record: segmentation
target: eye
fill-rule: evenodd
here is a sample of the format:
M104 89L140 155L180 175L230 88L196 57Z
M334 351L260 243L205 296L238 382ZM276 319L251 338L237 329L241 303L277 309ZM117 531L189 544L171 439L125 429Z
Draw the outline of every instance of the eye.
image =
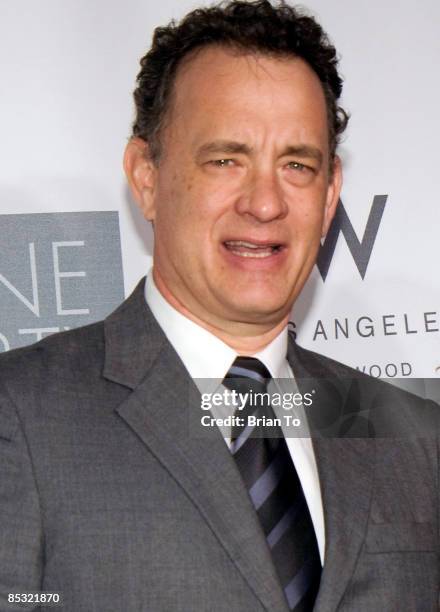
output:
M313 166L307 165L297 161L291 161L286 163L284 167L286 172L286 177L288 181L294 185L301 187L305 187L312 183L317 173L317 171Z
M302 172L308 171L306 170L312 171L313 169L299 162L293 161L292 162L288 162L287 166L289 169L296 170Z
M214 166L217 167L223 168L231 166L233 166L235 162L231 159L226 158L222 158L222 159L211 160L209 163Z

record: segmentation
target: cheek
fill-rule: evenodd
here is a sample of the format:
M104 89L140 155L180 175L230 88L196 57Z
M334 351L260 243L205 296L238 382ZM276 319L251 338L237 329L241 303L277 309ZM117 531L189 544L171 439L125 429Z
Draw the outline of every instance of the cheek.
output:
M315 203L315 205L302 207L298 206L291 210L292 220L291 224L292 228L292 232L295 239L304 242L309 242L315 240L313 239L319 240L321 236L321 230L323 222L323 207Z
M185 218L188 214L190 207L187 203L192 187L179 177L177 173L167 173L160 181L156 194L156 225L167 230L172 234L176 234L182 226Z
M208 255L207 251L212 228L211 218L208 212L199 204L204 201L198 196L197 186L191 181L181 184L176 183L158 195L158 202L155 226L155 240L168 258L172 258L181 265L185 266L187 261L197 259L201 260L206 259Z

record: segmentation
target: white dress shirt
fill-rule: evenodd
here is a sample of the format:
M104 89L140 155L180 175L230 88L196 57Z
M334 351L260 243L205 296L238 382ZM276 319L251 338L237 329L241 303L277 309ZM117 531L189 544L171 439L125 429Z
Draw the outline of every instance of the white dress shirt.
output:
M154 283L152 271L149 272L145 286L145 298L155 318L179 356L194 381L201 391L201 383L203 379L203 392L217 392L227 372L238 355L234 350L217 337L176 310L162 295ZM286 443L299 477L310 512L316 535L322 564L324 563L325 536L323 506L315 457L310 437L286 436ZM289 379L290 383L294 383L294 377L286 357L287 353L288 333L286 327L274 340L261 351L251 356L262 362L270 372L275 384L279 384L284 379ZM230 444L230 436L224 435L226 443ZM216 416L214 406L210 411ZM277 417L277 409L273 407Z

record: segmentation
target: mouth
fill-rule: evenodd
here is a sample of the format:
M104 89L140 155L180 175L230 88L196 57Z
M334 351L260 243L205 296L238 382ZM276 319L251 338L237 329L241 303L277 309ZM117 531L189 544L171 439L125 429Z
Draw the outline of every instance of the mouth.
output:
M222 243L229 252L239 257L261 259L270 257L279 253L285 248L283 244L279 243L259 242L239 240L229 240Z

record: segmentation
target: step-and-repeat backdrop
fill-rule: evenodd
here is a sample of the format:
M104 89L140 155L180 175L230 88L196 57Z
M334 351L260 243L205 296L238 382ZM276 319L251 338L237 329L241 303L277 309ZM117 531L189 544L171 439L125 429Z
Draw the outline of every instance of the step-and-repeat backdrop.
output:
M198 5L187 0L164 0L158 4L139 0L62 0L0 0L0 54L2 58L0 88L0 352L34 342L48 334L101 319L116 307L151 266L153 234L131 201L120 163L133 116L132 93L140 59L149 45L153 29ZM343 103L353 117L340 151L345 171L345 181L338 213L307 286L292 314L301 344L376 376L402 379L440 377L440 152L439 0L402 1L388 0L309 0L308 9L318 17L339 50L345 85Z

